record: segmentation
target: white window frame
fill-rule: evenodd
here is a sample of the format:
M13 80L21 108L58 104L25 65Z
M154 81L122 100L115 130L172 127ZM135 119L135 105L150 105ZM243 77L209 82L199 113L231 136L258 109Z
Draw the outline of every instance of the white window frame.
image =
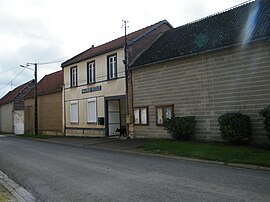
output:
M78 123L79 121L79 109L78 102L77 100L75 101L70 101L70 123ZM73 108L73 107L76 107L74 111Z
M111 55L113 56L108 56L108 79L113 79L117 78L117 55Z
M143 106L145 107L134 107L133 115L134 117L134 124L137 125L147 125L149 124L148 119L148 106Z
M162 106L156 106L156 125L161 126L163 126L165 121L167 118L170 119L174 116L174 105L166 105Z
M96 98L91 98L87 99L87 123L97 123L97 103ZM91 103L93 107L94 105L94 108L91 108L90 105ZM90 115L94 114L93 115L93 116Z
M88 63L87 64L87 72L88 80L88 84L95 83L95 61L93 61Z
M71 70L71 87L73 87L77 86L78 82L78 74L77 67L72 67Z

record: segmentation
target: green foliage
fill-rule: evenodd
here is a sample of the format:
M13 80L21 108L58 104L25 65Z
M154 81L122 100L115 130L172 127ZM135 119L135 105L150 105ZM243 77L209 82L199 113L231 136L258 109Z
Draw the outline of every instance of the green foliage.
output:
M270 105L266 107L260 111L261 116L263 117L264 128L267 132L268 137L270 138Z
M220 143L208 143L185 141L163 140L158 140L150 140L145 143L139 147L139 149L148 152L158 154L180 156L185 157L203 159L231 163L254 164L252 165L266 166L270 167L270 151L262 148L251 146L235 145L231 145Z
M164 125L167 130L172 134L172 136L178 140L189 140L194 134L195 122L196 124L195 117L193 116L187 116L183 117L173 117L170 119L168 119L166 120Z
M231 143L233 143L240 144L249 142L251 139L251 124L250 117L246 115L240 114L242 113L228 113L221 115L218 119L219 124L222 138L227 141Z
M10 200L11 196L10 192L3 186L0 184L0 200L1 202L5 202L12 201Z

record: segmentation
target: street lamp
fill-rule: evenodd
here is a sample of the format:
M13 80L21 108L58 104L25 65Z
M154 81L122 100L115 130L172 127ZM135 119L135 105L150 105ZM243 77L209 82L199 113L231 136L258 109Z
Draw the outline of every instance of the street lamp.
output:
M34 114L35 124L34 123L35 127L35 135L38 135L38 104L37 99L38 95L37 84L37 63L27 63L25 67L25 65L20 65L21 67L29 69L34 71L34 80L35 84L34 99L34 103L35 107L34 112L35 110ZM30 66L33 65L35 66L34 70L28 67L29 66Z

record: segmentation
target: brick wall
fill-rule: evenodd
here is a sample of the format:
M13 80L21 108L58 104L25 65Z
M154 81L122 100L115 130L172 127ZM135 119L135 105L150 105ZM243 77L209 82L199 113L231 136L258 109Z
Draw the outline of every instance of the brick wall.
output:
M245 47L231 48L213 52L171 61L133 70L132 72L133 84L133 95L134 107L141 106L149 106L149 126L134 126L134 133L136 137L154 137L165 138L170 136L162 126L156 126L155 122L156 118L155 106L174 104L174 111L176 116L194 115L197 121L195 133L197 139L216 140L221 140L217 118L222 114L228 112L241 112L250 116L252 120L253 134L255 141L262 141L266 140L266 132L264 131L262 122L258 113L262 108L270 104L270 46L268 42L261 42Z

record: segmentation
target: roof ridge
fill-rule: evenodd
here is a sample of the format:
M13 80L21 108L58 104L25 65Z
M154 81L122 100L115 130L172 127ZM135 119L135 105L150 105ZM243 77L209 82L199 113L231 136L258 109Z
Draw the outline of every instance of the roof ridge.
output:
M7 99L7 96L10 95L11 95L11 98L8 99L9 102L11 101L18 95L32 82L33 82L34 79L30 80L18 86L4 95L0 100L0 105L2 105L6 103L8 103L7 101L3 102L3 100ZM11 93L15 93L14 95ZM16 94L17 89L18 91ZM21 88L23 89L20 89Z
M50 76L50 75L58 73L64 70L58 70L58 71L50 73L45 75L44 78L46 76Z
M167 31L147 50L142 53L138 59L132 64L131 68L136 68L156 63L168 61L173 59L186 57L216 50L219 50L235 46L238 46L261 40L265 40L270 38L269 25L270 15L269 11L270 5L270 0L249 0L230 8L209 16ZM250 26L251 21L254 25ZM247 35L248 39L244 39ZM249 30L246 30L248 26Z
M196 23L212 17L222 14L234 9L242 6L245 5L249 4L258 0L248 0L246 1L236 5L229 8L227 8L218 12L215 13L201 18L190 22L176 28L176 29L184 26L194 24Z
M148 26L149 28L152 27L152 29L148 30L145 32L141 34L129 42L128 42L129 44L127 45L133 44L137 41L139 40L154 30L164 23L168 24L172 29L174 27L165 19L163 20L158 22L152 25ZM146 27L144 28L142 29L144 29L148 28ZM139 29L138 31L140 31Z
M123 43L124 43L124 36L121 36L117 38L107 42L94 47L93 46L82 52L67 60L61 64L62 68L64 63L64 65L70 61L71 61L76 58L86 53L92 49L93 49L94 52L96 48L97 49L103 46L105 46L118 40L119 40L123 39ZM153 27L157 26L163 23L167 23L168 24L172 27L168 21L166 20L162 20L160 21L155 23L142 28L132 32L128 34L127 33L127 37L131 36L136 33L140 33L142 30L146 30L152 27ZM139 34L140 35L134 38L136 38L140 37L139 38L143 36L143 33ZM133 39L131 40L129 41L131 41L135 40ZM152 30L151 28L150 33Z
M155 23L142 28L132 32L126 35L128 37L130 35L140 31L144 29L148 29L149 28L156 25L161 24L164 22L169 22L166 20L162 20L160 21ZM125 36L121 36L117 38L107 42L99 45L93 48L96 48L112 42L120 39L124 37ZM88 49L88 50L92 48L92 47Z
M30 83L35 79L31 79L33 80L30 80L18 86L12 90L7 93L12 92L13 92L17 90L18 88L23 87L22 91L28 84L29 86L29 82ZM21 91L19 93L14 96L14 97L20 93Z
M64 71L62 70L61 70L48 74L46 74L38 83L38 87L43 81L44 80L49 77L53 75L54 74L59 73Z

